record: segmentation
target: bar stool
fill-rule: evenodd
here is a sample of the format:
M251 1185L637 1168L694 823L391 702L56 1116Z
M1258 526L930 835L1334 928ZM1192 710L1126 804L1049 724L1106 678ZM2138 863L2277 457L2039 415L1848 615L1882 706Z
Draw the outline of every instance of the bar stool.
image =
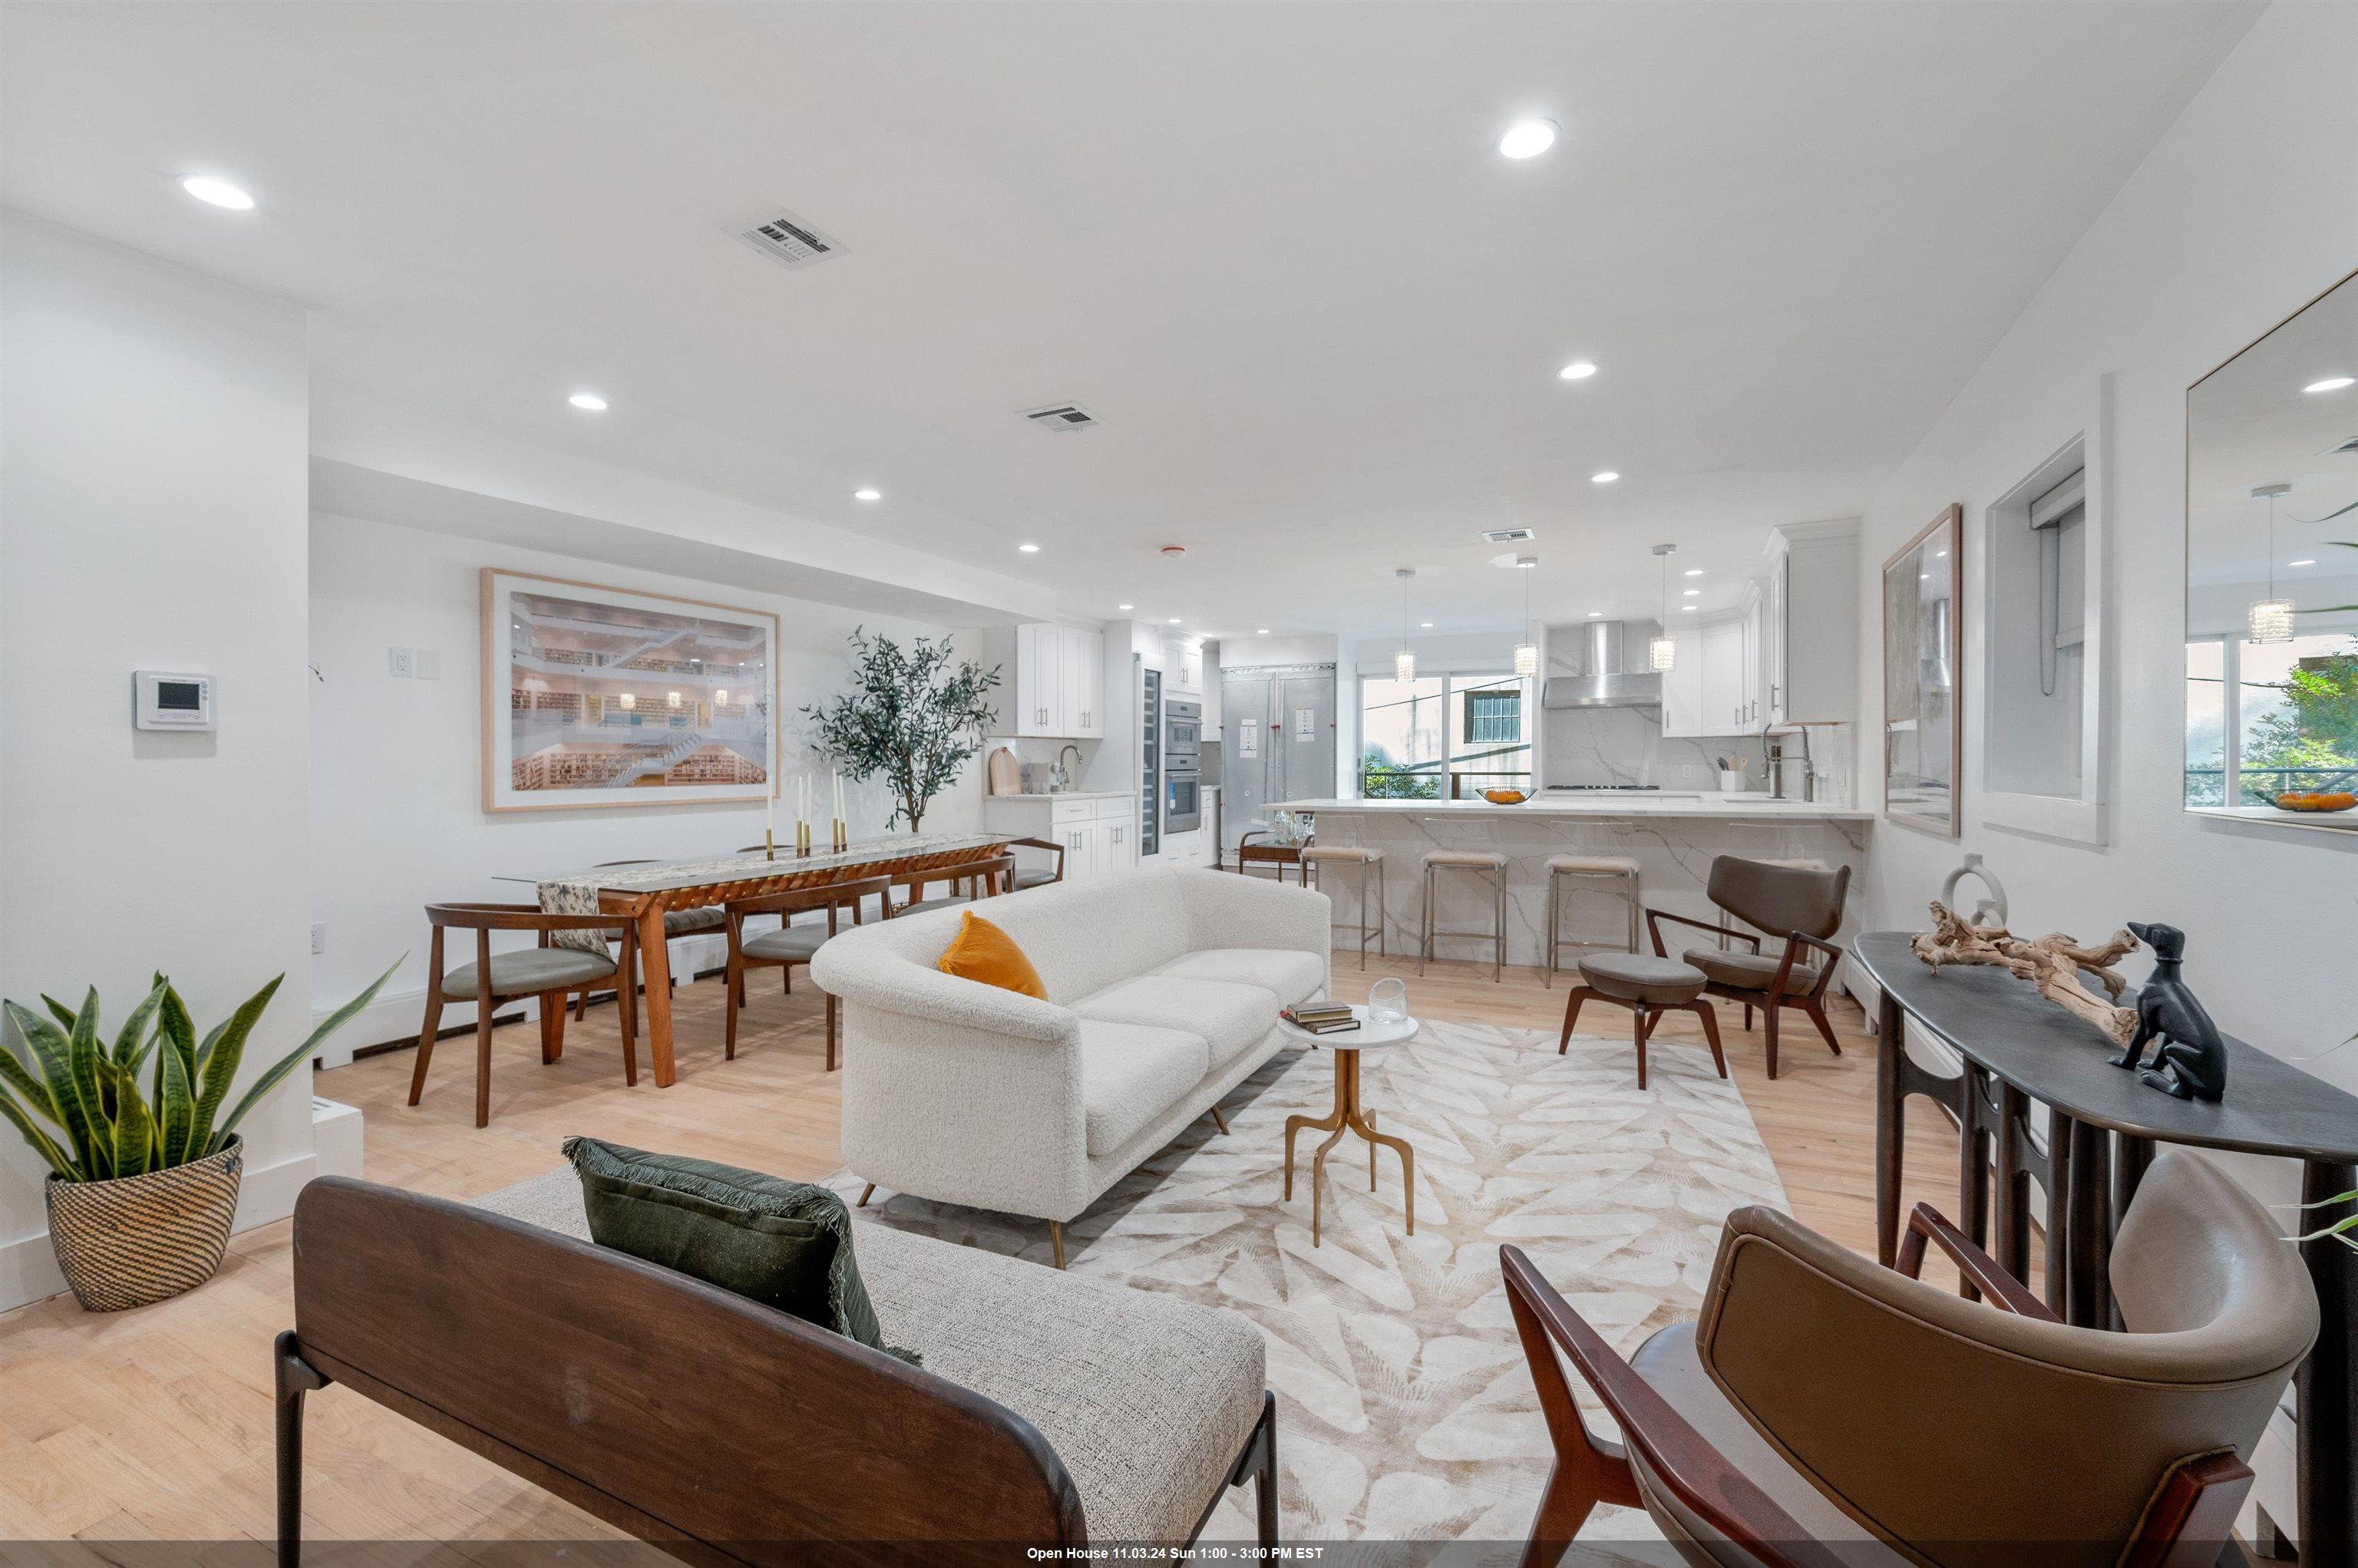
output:
M1323 890L1325 864L1357 865L1359 878L1359 920L1355 927L1331 926L1331 930L1356 929L1360 968L1366 969L1366 946L1371 929L1368 918L1368 893L1370 881L1374 884L1376 914L1372 930L1379 946L1379 956L1388 956L1384 926L1383 854L1381 850L1355 847L1313 845L1303 849L1302 859L1309 885Z
M1423 884L1422 938L1418 972L1422 977L1426 963L1433 957L1433 942L1440 937L1487 938L1494 943L1494 984L1501 980L1506 943L1506 856L1493 852L1431 850L1422 855ZM1493 879L1494 928L1490 933L1436 929L1436 874L1445 871L1463 871Z
M1564 944L1586 947L1607 947L1607 943L1581 938L1564 938L1560 935L1561 903L1564 878L1598 880L1619 884L1618 890L1627 905L1627 952L1639 952L1640 894L1639 861L1628 857L1563 855L1552 856L1545 862L1549 876L1548 895L1546 983L1552 989L1553 977L1560 971L1560 950Z

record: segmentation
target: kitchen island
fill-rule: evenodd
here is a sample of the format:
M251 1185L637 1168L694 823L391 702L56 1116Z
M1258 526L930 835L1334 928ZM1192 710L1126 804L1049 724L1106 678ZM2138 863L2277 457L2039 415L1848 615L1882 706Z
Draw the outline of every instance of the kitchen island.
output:
M1664 792L1582 791L1538 797L1520 805L1498 806L1484 800L1297 799L1274 808L1314 815L1316 843L1382 849L1386 858L1385 936L1392 957L1413 962L1422 925L1422 854L1431 849L1494 851L1508 857L1508 962L1524 965L1544 964L1549 858L1558 854L1617 855L1638 861L1643 903L1699 920L1719 919L1705 892L1712 859L1722 854L1757 860L1813 860L1861 869L1875 813L1841 806L1743 795ZM1619 896L1594 881L1567 882L1561 918L1563 935L1593 937L1618 947L1626 936L1626 917ZM1438 891L1437 927L1482 930L1490 925L1488 896L1471 876L1444 874ZM1488 957L1487 942L1458 938L1437 941L1435 957ZM1357 908L1356 886L1345 892L1340 873L1329 889L1337 895L1337 919L1347 919ZM1563 963L1569 968L1580 951L1567 946ZM1855 933L1847 915L1839 941Z

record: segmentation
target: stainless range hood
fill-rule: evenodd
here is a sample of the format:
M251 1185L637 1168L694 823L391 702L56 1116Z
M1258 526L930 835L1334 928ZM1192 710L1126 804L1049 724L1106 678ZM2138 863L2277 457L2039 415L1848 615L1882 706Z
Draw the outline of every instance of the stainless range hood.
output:
M1592 621L1549 630L1548 674L1542 687L1541 706L1550 710L1629 708L1659 708L1661 699L1660 674L1642 667L1649 640L1658 632L1657 623Z

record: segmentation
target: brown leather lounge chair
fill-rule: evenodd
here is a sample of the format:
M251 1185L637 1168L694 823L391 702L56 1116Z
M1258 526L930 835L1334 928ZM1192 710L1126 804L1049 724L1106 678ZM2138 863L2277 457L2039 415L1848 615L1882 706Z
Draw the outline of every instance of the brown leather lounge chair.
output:
M1727 1219L1700 1321L1660 1330L1625 1362L1542 1279L1519 1248L1501 1249L1509 1299L1558 1456L1522 1563L1552 1565L1597 1502L1646 1508L1688 1563L1713 1568L1913 1563L1936 1568L2210 1568L2253 1478L2244 1461L2319 1327L2319 1303L2295 1250L2265 1209L2207 1160L2173 1149L2152 1163L2118 1232L2109 1271L2127 1333L2068 1326L1928 1206L1918 1206L1897 1270L1886 1270L1762 1207L1741 1209ZM1626 1447L1592 1438L1576 1411L1555 1353L1560 1346L1621 1428ZM1928 1239L1948 1252L1987 1299L1974 1303L1910 1278Z
M1756 1007L1762 1011L1768 1077L1777 1077L1779 1011L1790 1005L1807 1013L1836 1056L1842 1052L1823 1007L1842 953L1829 940L1840 926L1851 870L1846 865L1831 871L1779 865L1722 855L1713 860L1707 894L1714 904L1761 931L1783 936L1782 953L1764 953L1760 936L1650 908L1646 918L1656 956L1669 957L1660 923L1665 921L1748 944L1748 952L1715 946L1686 949L1682 960L1706 975L1705 994L1742 1002L1747 1031Z

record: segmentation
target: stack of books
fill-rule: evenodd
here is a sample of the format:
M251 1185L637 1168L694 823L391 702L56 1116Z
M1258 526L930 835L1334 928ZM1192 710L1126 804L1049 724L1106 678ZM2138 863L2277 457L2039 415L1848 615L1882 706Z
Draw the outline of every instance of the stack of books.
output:
M1282 1017L1295 1028L1313 1034L1320 1035L1358 1029L1361 1024L1348 1005L1327 1002L1303 1004L1283 1010Z

